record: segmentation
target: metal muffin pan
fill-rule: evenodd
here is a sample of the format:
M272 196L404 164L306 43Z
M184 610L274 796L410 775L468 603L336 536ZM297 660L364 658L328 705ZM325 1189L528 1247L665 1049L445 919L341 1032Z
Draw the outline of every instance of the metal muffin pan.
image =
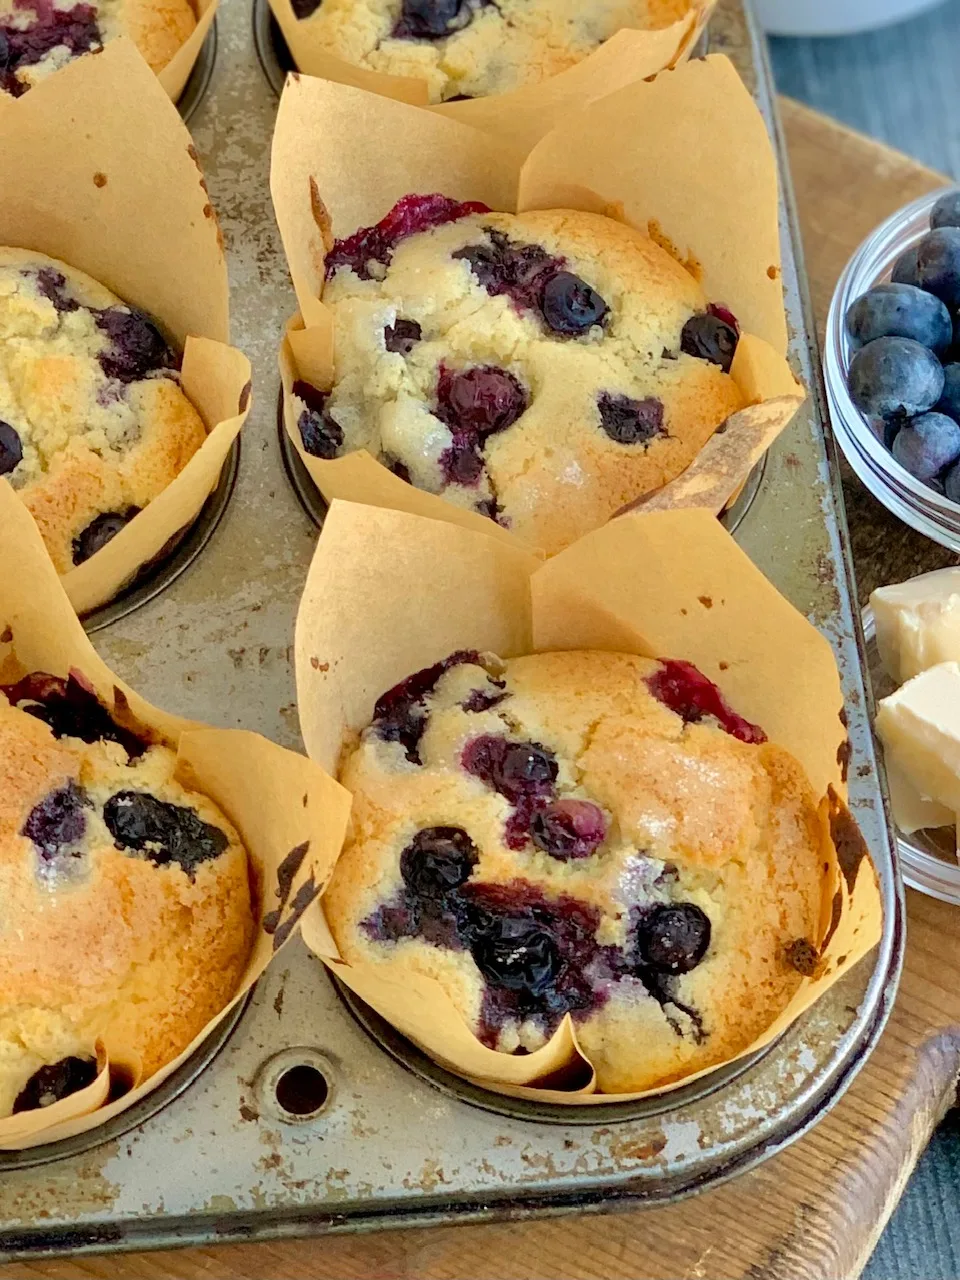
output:
M185 123L189 123L199 106L210 85L216 60L217 44L217 18L215 17L201 47L200 52L176 105Z
M784 276L795 366L813 394L767 459L765 474L735 537L770 579L829 636L838 658L849 714L852 745L851 802L877 863L886 914L883 942L758 1060L711 1074L704 1089L663 1096L627 1119L615 1106L559 1117L555 1108L517 1110L512 1099L472 1094L461 1081L446 1077L355 1003L341 999L320 962L295 940L261 979L229 1040L187 1088L122 1136L103 1132L99 1146L34 1167L5 1167L0 1182L0 1258L248 1239L600 1209L665 1201L716 1183L796 1139L837 1099L877 1040L892 1002L903 950L903 906L868 722L850 562L835 461L822 407L816 352L800 280L793 220L783 208ZM174 712L216 724L253 728L290 747L300 748L292 664L292 624L317 532L288 481L277 439L277 344L295 303L272 215L267 184L275 95L256 62L250 9L237 2L219 14L219 49L210 89L191 123L228 248L233 294L233 339L254 365L254 405L244 431L243 463L219 535L169 588L93 636L103 659L146 698ZM720 0L711 29L711 46L732 56L777 133L762 44L740 0Z

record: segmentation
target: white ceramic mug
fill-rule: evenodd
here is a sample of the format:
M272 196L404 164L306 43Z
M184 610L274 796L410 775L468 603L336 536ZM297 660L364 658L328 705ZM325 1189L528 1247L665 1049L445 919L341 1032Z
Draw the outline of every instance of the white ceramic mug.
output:
M897 21L932 7L941 0L754 0L757 14L766 31L771 34L788 35L835 35L856 33Z

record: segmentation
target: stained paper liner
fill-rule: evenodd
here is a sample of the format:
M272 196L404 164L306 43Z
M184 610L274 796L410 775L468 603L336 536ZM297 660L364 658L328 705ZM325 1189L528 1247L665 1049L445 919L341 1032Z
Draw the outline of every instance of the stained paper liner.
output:
M0 244L39 251L87 273L126 301L155 317L175 347L183 350L182 387L207 427L207 439L176 479L104 548L64 576L64 587L77 612L84 613L109 600L196 515L215 486L227 454L246 417L250 400L250 367L245 357L229 346L228 277L220 232L190 136L159 82L128 38L118 38L94 56L77 59L21 97L0 99L0 152L5 180L0 186Z
M0 1119L0 1149L19 1149L70 1137L95 1127L133 1106L180 1066L245 995L298 926L303 911L326 885L342 843L351 802L346 792L307 757L288 751L252 732L211 728L173 716L151 706L110 671L91 646L54 570L34 522L7 482L0 480L0 523L5 535L5 553L0 571L0 683L11 682L37 669L61 676L78 670L120 722L147 728L152 737L178 751L177 780L211 798L234 824L249 854L255 912L259 925L246 969L231 1003L199 1033L176 1059L145 1080L137 1056L129 1048L103 1040L97 1046L99 1073L92 1085L47 1107ZM131 1089L116 1101L107 1102L111 1073L128 1079Z
M795 996L774 1023L737 1057L747 1056L774 1040L880 939L882 918L878 882L865 845L845 805L844 763L848 754L838 671L828 642L772 587L710 513L700 510L630 514L610 523L546 562L490 536L406 513L334 501L325 522L300 605L296 633L297 686L302 732L311 757L335 774L343 750L372 719L376 698L403 678L459 649L490 650L505 658L550 650L593 649L690 660L721 689L737 712L763 727L771 741L790 751L804 767L820 803L825 865L818 949ZM320 899L303 916L303 938L340 978L375 1010L446 1067L493 1090L558 1103L606 1102L663 1093L723 1064L642 1093L600 1095L569 1015L546 1045L525 1057L499 1053L480 1044L436 980L404 974L403 983L382 978L373 966L350 966L339 959ZM586 1087L564 1089L555 1083L569 1074L591 1077Z
M568 111L626 85L676 65L689 55L715 7L715 0L693 0L684 16L671 25L658 29L622 28L587 57L565 71L540 82L506 93L435 105L429 108L441 115L478 128L499 127L506 114L510 116L510 137L529 146L542 134L544 121L558 122ZM269 0L270 6L300 73L363 89L413 106L428 107L429 97L427 82L419 78L379 73L340 58L329 51L313 18L298 19L289 0Z
M736 314L743 330L731 372L749 406L728 417L680 486L662 499L717 512L737 493L758 458L791 419L805 395L786 362L787 335L781 283L776 163L761 115L728 58L716 56L688 63L564 113L558 124L545 112L537 129L520 143L499 98L484 100L484 130L346 85L302 77L289 77L280 104L273 144L271 183L274 206L300 310L288 325L279 355L286 430L311 476L327 500L339 498L420 514L497 536L503 534L489 519L405 483L363 449L327 462L304 451L290 394L298 377L325 391L333 385L335 364L332 316L322 301L325 255L333 239L377 222L398 199L411 192L440 192L459 200L479 200L502 212L571 207L618 218L653 236L697 277L708 300L725 304Z
M178 100L183 91L196 63L207 35L214 21L218 5L218 0L191 0L197 21L196 27L167 64L156 74L160 84L173 102Z

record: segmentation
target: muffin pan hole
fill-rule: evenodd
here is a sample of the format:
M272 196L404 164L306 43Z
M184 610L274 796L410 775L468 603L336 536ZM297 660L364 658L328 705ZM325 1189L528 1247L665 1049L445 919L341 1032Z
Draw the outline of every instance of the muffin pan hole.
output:
M333 1096L334 1082L334 1069L330 1061L319 1051L310 1047L301 1046L282 1051L268 1059L261 1068L257 1079L256 1090L261 1107L276 1120L293 1125L309 1123L316 1119L327 1109Z
M175 581L198 557L209 541L223 516L235 486L239 468L240 442L236 440L228 454L216 486L193 523L173 536L159 554L140 568L133 581L108 603L83 616L82 620L87 633L96 632L126 616L153 599Z
M414 1075L444 1093L472 1106L507 1117L543 1124L596 1126L602 1124L652 1119L674 1112L721 1090L746 1073L772 1051L782 1037L778 1037L768 1046L735 1062L719 1067L685 1086L637 1100L596 1105L556 1104L498 1094L468 1081L441 1067L387 1022L336 977L330 975L335 990L359 1026L394 1060Z
M252 15L254 43L263 72L269 84L278 97L281 93L287 74L297 69L289 48L266 0L253 0L253 11Z
M189 123L207 92L212 78L217 52L218 39L217 32L217 20L215 17L203 43L196 62L180 96L177 100L177 107L184 122Z
M283 392L281 387L278 400L278 429L280 449L285 470L296 495L307 514L318 528L322 526L327 510L327 503L314 482L286 430L283 417ZM762 485L766 467L765 454L752 470L737 497L720 516L721 522L730 534L735 533L750 509Z

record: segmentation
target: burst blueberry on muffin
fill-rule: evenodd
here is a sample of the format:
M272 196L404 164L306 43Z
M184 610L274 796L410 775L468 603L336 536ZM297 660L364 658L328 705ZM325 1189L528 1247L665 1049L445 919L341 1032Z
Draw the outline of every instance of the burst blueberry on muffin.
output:
M14 249L0 249L0 474L8 479L36 520L54 564L61 574L88 560L175 478L206 439L203 422L178 385L177 358L153 322L85 275L43 255Z
M323 300L333 315L336 380L327 393L300 382L293 385L293 407L304 451L324 460L365 448L407 482L500 522L528 542L552 553L606 522L623 505L666 484L686 468L719 425L744 402L729 371L738 341L736 321L725 309L709 305L695 279L657 243L630 227L600 215L568 210L505 214L435 196L404 198L378 225L336 242L328 250Z
M373 72L419 79L426 83L430 102L507 92L538 83L574 66L622 28L660 29L680 20L691 10L690 0L496 0L335 0L291 0L295 17L308 22L329 53Z
M100 50L107 41L123 33L131 37L154 72L162 70L194 30L197 21L188 0L96 0L58 3L54 0L0 0L0 91L18 98L42 79L79 55Z
M175 778L176 753L116 723L81 678L34 673L1 691L0 713L0 1117L50 1104L90 1083L95 1076L97 1041L140 1056L144 1079L175 1058L234 995L246 964L254 933L246 852L231 824L208 798L186 788Z
M352 832L323 903L341 958L401 982L412 974L435 978L482 1043L505 1054L538 1049L569 1012L603 1092L650 1089L735 1056L771 1024L803 981L792 956L816 953L825 834L812 791L798 762L730 708L714 685L688 663L595 652L550 653L500 661L491 655L461 651L404 681L378 699L372 723L345 755L340 780L353 793Z

